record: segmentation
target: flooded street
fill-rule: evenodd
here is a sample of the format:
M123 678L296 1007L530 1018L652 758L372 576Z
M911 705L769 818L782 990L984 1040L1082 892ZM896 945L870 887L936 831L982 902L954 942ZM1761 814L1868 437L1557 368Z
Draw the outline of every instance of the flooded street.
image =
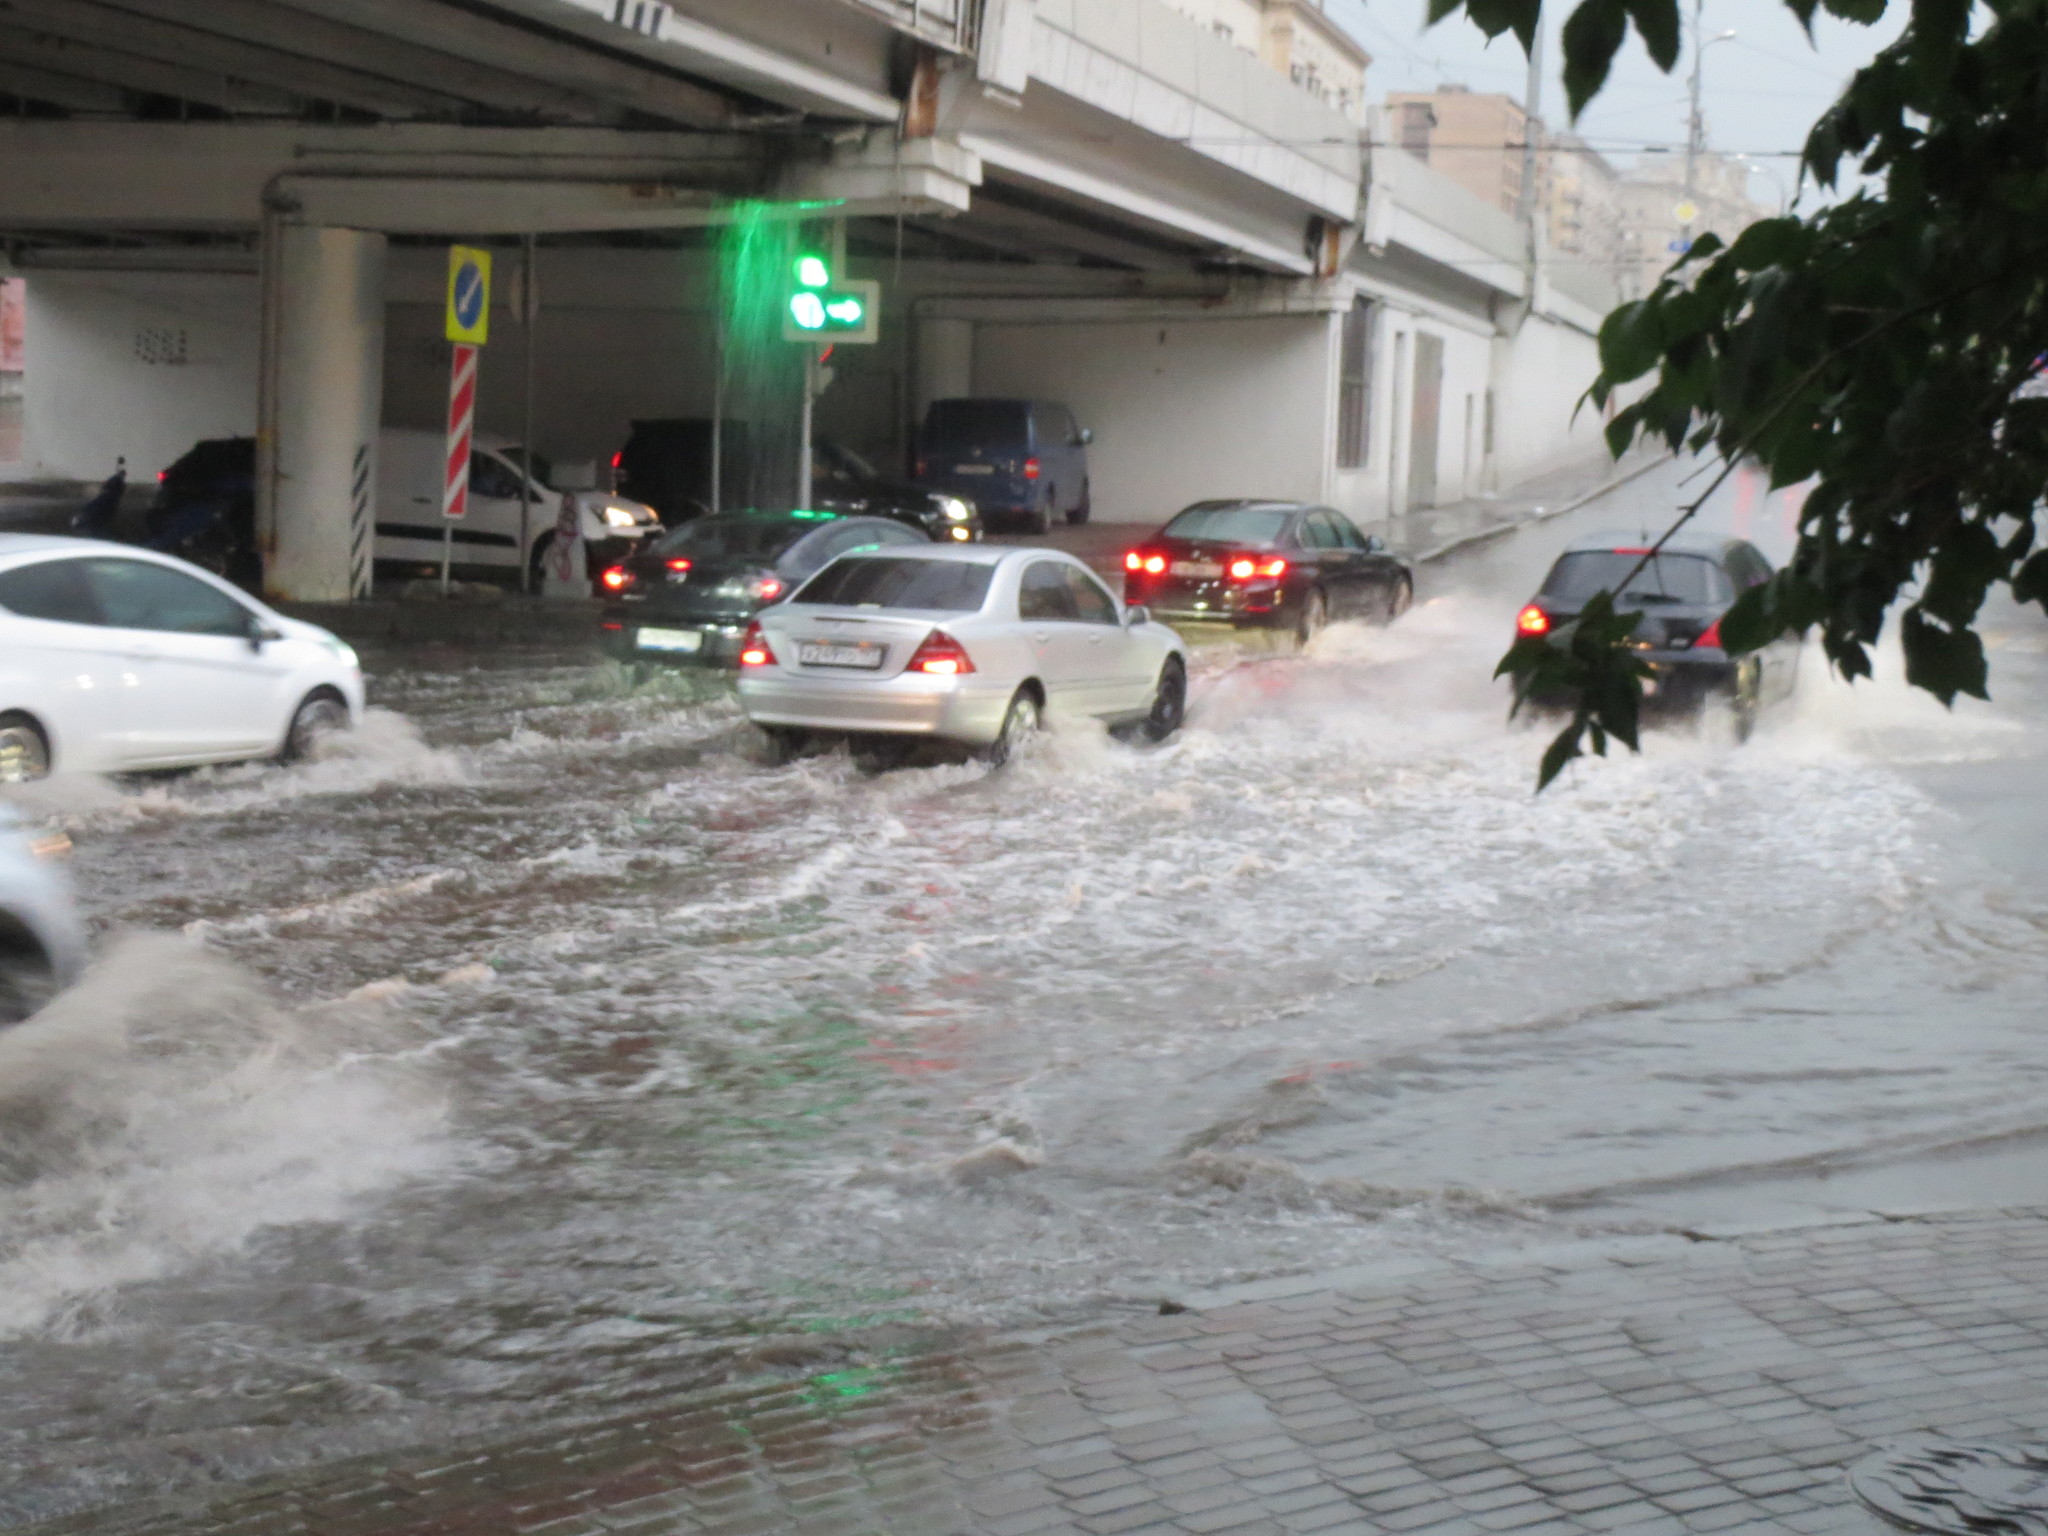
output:
M1488 680L1519 607L1568 536L1664 513L1678 473L1665 469L1599 506L1426 570L1418 607L1389 631L1338 626L1307 657L1204 652L1187 731L1159 750L1057 729L1007 772L960 764L866 774L840 753L767 768L721 679L630 676L571 653L366 655L376 713L322 762L39 791L78 843L73 868L104 949L87 983L0 1045L0 1526L178 1484L600 1409L714 1377L757 1340L904 1324L1022 1325L1146 1307L1186 1290L1402 1252L1541 1242L1586 1229L1646 1230L1740 1211L1744 1182L2048 1129L2038 1002L2048 971L2048 895L2026 799L2042 757L2039 619L1994 620L1994 704L1947 713L1888 673L1851 691L1808 656L1799 693L1740 747L1721 721L1654 731L1642 757L1590 763L1532 797L1542 728L1504 728L1505 687ZM1776 499L1745 509L1732 491L1716 515L1748 519L1770 555Z

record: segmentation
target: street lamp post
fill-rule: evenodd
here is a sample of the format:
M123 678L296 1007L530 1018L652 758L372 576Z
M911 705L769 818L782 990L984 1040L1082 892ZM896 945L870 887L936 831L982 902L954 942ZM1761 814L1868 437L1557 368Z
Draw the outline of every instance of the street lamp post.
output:
M1683 204L1693 215L1682 220L1681 240L1688 249L1692 240L1693 224L1697 217L1696 192L1697 161L1705 146L1704 123L1701 104L1704 53L1712 44L1735 39L1736 33L1732 30L1725 31L1710 39L1702 37L1702 16L1704 0L1694 0L1693 13L1694 58L1689 91L1690 107L1686 151Z

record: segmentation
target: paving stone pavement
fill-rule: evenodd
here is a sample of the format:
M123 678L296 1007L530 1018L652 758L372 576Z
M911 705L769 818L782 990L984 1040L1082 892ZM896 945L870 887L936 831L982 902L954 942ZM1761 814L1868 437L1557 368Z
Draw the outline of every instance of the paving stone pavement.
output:
M1875 1443L1919 1430L1972 1438L2037 1439L2048 1415L2048 1208L1822 1226L1706 1242L1672 1236L1573 1243L1486 1260L1421 1260L1187 1298L1189 1310L1049 1333L968 1339L800 1379L722 1389L661 1410L484 1447L336 1465L179 1504L97 1511L33 1527L38 1536L505 1536L666 1536L794 1532L827 1536L1037 1536L1042 1533L1250 1536L1423 1532L1442 1536L1875 1531L1850 1499L1841 1470Z

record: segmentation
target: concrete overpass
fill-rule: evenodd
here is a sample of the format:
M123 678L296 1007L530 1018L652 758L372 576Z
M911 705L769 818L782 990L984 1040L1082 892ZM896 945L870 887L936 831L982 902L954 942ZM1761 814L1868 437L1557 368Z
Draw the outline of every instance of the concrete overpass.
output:
M898 452L921 400L942 393L1053 390L1128 410L1128 342L1147 326L1175 359L1148 366L1149 407L1099 455L1131 492L1097 499L1136 517L1157 511L1137 491L1138 466L1186 428L1190 400L1248 442L1262 420L1288 453L1182 452L1188 483L1400 504L1416 487L1392 463L1406 449L1415 359L1388 342L1372 358L1387 443L1369 476L1336 462L1339 400L1359 295L1437 305L1450 324L1491 330L1524 281L1523 262L1496 239L1463 270L1424 209L1359 240L1380 195L1357 124L1152 0L212 0L0 0L0 242L31 284L31 440L76 473L100 473L81 361L186 313L224 359L218 393L243 393L261 444L271 585L281 596L345 597L362 579L345 561L353 494L380 420L413 420L432 396L432 251L447 240L538 238L541 292L583 298L586 336L611 327L628 349L678 292L698 320L671 325L677 351L709 358L706 234L744 200L844 221L855 264L886 280L890 343L855 361L888 387L839 391L843 432ZM597 363L565 364L544 320L538 333L552 394L594 400L615 383ZM647 363L649 408L606 402L609 412L702 413L708 403ZM156 406L167 442L221 431L190 402ZM1269 377L1264 404L1229 398L1248 355ZM125 414L146 413L162 378L131 370ZM1481 474L1470 443L1454 465L1440 433L1431 453L1468 486ZM596 421L559 428L578 450L595 452Z

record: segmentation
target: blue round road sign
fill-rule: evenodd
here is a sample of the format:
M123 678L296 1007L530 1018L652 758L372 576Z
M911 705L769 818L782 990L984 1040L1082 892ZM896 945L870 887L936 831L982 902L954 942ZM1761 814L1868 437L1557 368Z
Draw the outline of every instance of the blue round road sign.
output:
M465 261L458 270L455 278L453 301L456 319L465 330L474 329L481 318L484 293L484 285L481 271L474 261Z

